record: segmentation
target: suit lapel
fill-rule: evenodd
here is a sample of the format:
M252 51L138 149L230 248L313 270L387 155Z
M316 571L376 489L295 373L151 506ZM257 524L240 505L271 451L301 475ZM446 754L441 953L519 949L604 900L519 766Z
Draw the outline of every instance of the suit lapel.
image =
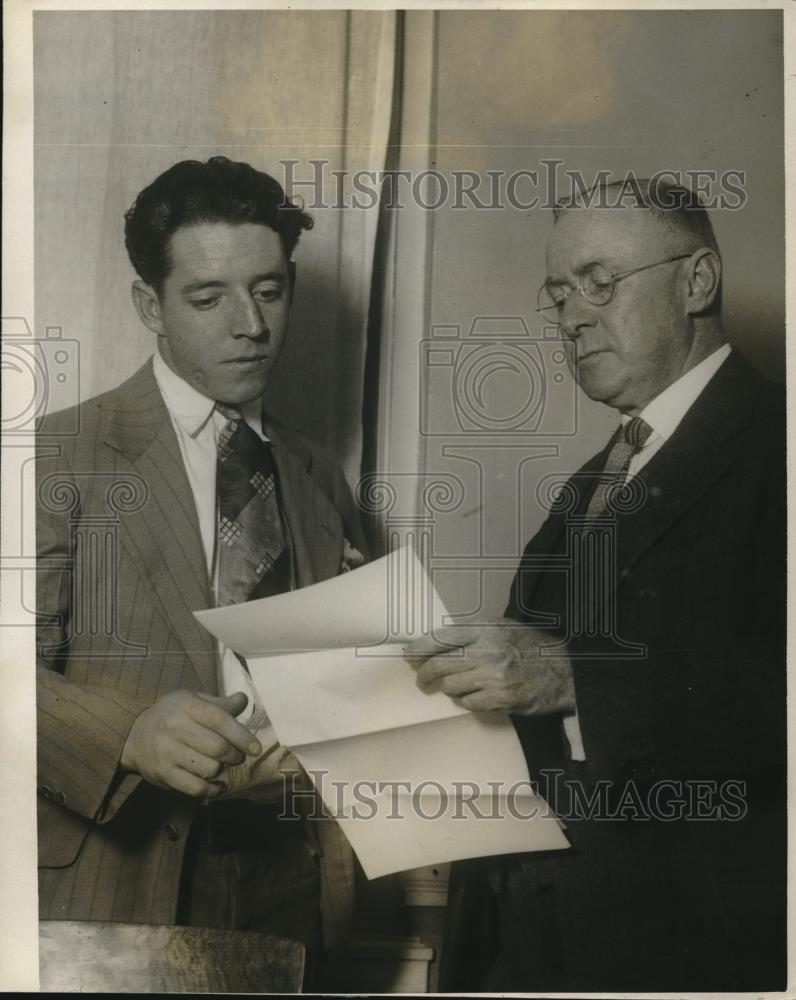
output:
M178 442L149 362L119 392L117 404L105 435L105 443L125 455L149 487L149 497L141 510L124 518L124 531L130 552L141 574L151 582L154 593L176 637L189 655L203 684L212 691L217 686L214 639L199 625L192 612L211 606L211 596L203 547L193 495L184 467Z
M645 489L645 498L637 510L617 516L618 557L616 585L620 585L639 558L681 517L700 499L732 463L734 455L734 437L747 425L762 379L741 355L734 351L728 358L687 413L673 435L638 474Z
M563 536L571 517L584 511L590 497L596 476L603 468L614 439L613 434L603 449L580 468L565 484L557 502L553 504L548 517L527 546L523 554L523 560L526 564L522 590L523 605L530 608L542 582L549 580L553 559L558 559L562 554Z
M311 453L287 446L278 427L268 421L267 430L278 472L283 514L287 522L292 552L296 587L303 587L335 576L339 573L343 546L343 526L341 516L325 493L311 476L312 460Z

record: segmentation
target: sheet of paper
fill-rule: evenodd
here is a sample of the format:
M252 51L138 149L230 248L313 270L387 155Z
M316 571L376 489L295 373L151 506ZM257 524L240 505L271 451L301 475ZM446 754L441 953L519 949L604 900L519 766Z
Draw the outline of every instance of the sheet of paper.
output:
M416 669L402 658L403 645L384 645L370 651L351 648L248 659L250 673L264 701L280 742L291 747L402 727L469 714L440 691L426 694L416 686Z
M562 849L570 846L555 820L534 817L537 805L531 803L529 814L530 820L504 813L492 820L473 815L468 811L463 820L442 818L435 820L424 819L411 808L404 810L401 821L367 822L354 819L341 819L339 824L359 860L368 880L428 865L442 864L450 861L512 853ZM541 810L547 809L545 803L537 798L535 802ZM382 811L388 807L387 797L382 795ZM490 806L487 802L482 811L488 813ZM433 808L427 811L433 816Z
M322 756L330 771L344 769L348 780L353 784L375 779L392 782L407 781L415 788L431 782L452 791L455 782L474 782L486 790L490 781L504 790L514 783L528 784L528 773L523 753L510 720L501 713L466 713L454 718L404 727L399 730L375 732L345 739L298 747L293 750L315 761ZM488 758L483 750L490 750Z
M338 821L370 879L409 868L467 858L517 852L566 849L569 845L559 822L542 798L532 792L522 751L510 720L498 713L468 714L460 717L299 748L294 751L316 786L330 815Z
M406 545L389 555L332 579L281 595L231 606L195 612L197 619L223 643L246 657L275 653L404 642L427 633L442 622L446 612L444 605L411 547Z
M531 791L524 756L510 719L500 713L474 714L458 706L442 692L424 693L416 685L415 668L401 657L404 643L444 622L447 612L411 547L403 549L335 579L277 597L196 613L202 624L232 649L245 656L255 684L281 744L292 749L318 789L329 812L338 820L369 878L449 860L521 851L562 849L570 846L557 819L549 813L546 803Z

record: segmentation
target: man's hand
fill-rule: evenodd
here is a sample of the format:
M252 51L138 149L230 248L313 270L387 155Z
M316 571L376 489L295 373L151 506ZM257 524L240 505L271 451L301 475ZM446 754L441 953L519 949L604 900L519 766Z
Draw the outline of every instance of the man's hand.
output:
M474 711L499 710L518 715L543 715L575 711L575 694L571 666L566 656L541 656L539 647L550 644L550 636L509 619L500 619L492 624L477 626L458 626L438 628L433 636L426 636L409 643L404 656L410 663L419 664L417 683L425 691L441 690L462 706Z
M174 790L197 798L216 798L227 790L223 782L215 781L223 766L240 764L247 755L254 756L262 752L262 747L249 731L234 718L245 709L247 697L241 691L223 698L182 690L165 695L138 716L131 729L122 752L120 764L124 770L140 774L144 779L157 786Z
M227 788L223 799L245 799L262 804L271 804L281 802L302 772L300 764L290 750L279 744L273 727L269 724L257 730L257 737L263 749L259 756L249 758L239 765L224 767L219 777Z

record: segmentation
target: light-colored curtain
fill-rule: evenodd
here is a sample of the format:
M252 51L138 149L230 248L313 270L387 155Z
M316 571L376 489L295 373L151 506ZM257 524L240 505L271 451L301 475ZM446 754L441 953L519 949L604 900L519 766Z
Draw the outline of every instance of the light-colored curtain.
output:
M141 188L174 162L219 154L248 162L284 181L288 170L316 223L297 248L298 280L289 340L271 386L269 403L280 416L335 452L352 481L359 474L363 363L377 209L340 210L335 172L383 169L393 91L396 12L332 11L40 12L35 14L36 334L55 326L79 358L79 385L52 386L51 410L112 387L134 371L154 351L154 339L135 316L128 289L134 276L123 245L123 214ZM319 207L315 179L322 180L324 207ZM343 186L343 201L351 198L350 177Z

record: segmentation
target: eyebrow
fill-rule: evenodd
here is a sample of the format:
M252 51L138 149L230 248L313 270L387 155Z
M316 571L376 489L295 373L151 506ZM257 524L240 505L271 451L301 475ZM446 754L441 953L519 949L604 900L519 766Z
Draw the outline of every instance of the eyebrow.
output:
M209 279L189 283L181 287L181 294L187 294L206 289L225 287L227 283L219 280ZM285 271L279 270L268 272L255 276L251 284L257 284L264 281L286 281L287 275Z
M223 287L223 283L219 281L207 280L209 281L202 281L186 284L180 290L183 294L210 288Z

